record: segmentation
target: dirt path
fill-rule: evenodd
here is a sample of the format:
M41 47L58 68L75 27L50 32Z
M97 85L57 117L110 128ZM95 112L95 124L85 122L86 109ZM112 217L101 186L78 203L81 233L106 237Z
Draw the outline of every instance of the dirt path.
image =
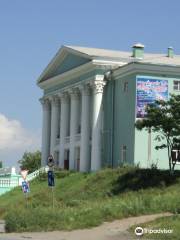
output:
M77 230L69 231L71 232L63 231L44 232L36 233L13 233L9 234L3 233L0 234L0 240L24 240L28 239L37 240L125 240L136 239L136 235L132 239L131 237L127 230L129 228L133 225L139 225L139 224L153 220L159 217L173 215L169 213L163 213L161 214L147 215L135 217L132 217L124 219L114 221L110 223L106 222L99 226L94 228L89 229Z

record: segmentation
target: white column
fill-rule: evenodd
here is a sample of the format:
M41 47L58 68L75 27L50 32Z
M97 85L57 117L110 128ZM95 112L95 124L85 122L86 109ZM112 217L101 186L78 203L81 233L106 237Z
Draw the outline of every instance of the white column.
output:
M59 119L60 109L59 102L59 98L57 96L53 96L51 99L51 142L50 147L51 145L50 150L51 153L54 157L54 149L56 145L56 140L59 133L58 134Z
M43 166L47 165L47 160L50 153L50 140L51 122L51 110L50 103L48 99L40 99L41 103L42 103L43 111L43 115L42 132L42 150L41 165Z
M60 124L60 152L59 150L60 166L62 168L64 168L64 157L65 137L66 137L68 133L69 117L69 97L68 93L62 93L64 94L60 95L61 103L61 107Z
M90 101L91 95L90 97L91 92L90 90L90 86L86 85L84 85L81 91L82 93L82 102L81 121L81 137L80 156L80 171L85 172L89 171L90 169L90 128Z
M100 169L101 167L101 141L102 113L102 103L103 93L103 89L106 83L104 80L104 75L96 75L96 78L94 82L93 83L93 100L92 119L92 140L91 159L91 169L92 171L96 171Z
M75 89L72 89L70 93L71 99L71 106L70 123L70 170L76 169L75 168L75 145L74 147L75 140L75 136L78 132L78 128L79 112L79 104L80 98L79 91L76 87Z

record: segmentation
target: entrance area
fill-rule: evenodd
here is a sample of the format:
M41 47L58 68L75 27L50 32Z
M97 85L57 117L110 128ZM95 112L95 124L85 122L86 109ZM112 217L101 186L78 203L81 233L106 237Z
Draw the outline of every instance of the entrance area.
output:
M64 153L64 169L69 170L69 149L66 149Z

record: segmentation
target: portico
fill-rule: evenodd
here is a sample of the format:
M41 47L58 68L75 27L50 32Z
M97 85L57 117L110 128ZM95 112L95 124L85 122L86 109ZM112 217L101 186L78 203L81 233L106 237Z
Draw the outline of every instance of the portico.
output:
M101 168L101 127L102 121L101 117L102 113L102 101L103 89L105 85L104 75L96 75L95 79L82 84L76 85L76 87L70 87L64 91L60 91L57 93L40 99L43 111L43 124L42 147L42 161L45 165L50 154L54 156L56 164L61 168L67 168L71 170L89 171L91 170L95 171Z
M105 165L102 159L104 152L104 132L111 132L104 129L104 95L107 94L107 80L104 74L113 68L122 65L122 61L109 59L104 58L104 52L102 56L104 59L100 59L102 53L96 58L96 53L95 49L66 46L62 46L58 52L40 76L38 80L38 85L43 91L43 96L40 100L42 104L43 117L42 122L42 166L46 165L49 155L52 154L58 167L65 169L75 170L85 172L92 171L96 171L100 169ZM110 155L109 153L106 156L107 160ZM107 135L108 139L112 136ZM108 145L107 151L110 150Z

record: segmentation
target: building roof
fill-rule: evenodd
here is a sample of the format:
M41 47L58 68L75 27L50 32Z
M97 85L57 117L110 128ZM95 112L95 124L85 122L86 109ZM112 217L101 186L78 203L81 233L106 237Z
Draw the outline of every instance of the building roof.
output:
M134 61L139 61L145 63L172 65L179 65L180 67L180 55L174 55L174 57L167 57L167 53L163 54L149 53L144 52L144 56L143 59L136 59L133 57L132 56L132 52L128 52L115 50L102 49L96 48L83 47L77 46L65 46L63 47L68 48L87 55L93 59L100 58L107 59L111 60L110 59L114 60L114 59L122 61L122 59L126 60L127 63Z
M120 67L133 62L145 63L150 64L163 65L165 66L180 67L180 55L173 55L173 57L169 57L167 56L167 52L163 54L150 53L146 53L146 51L144 51L143 58L137 58L132 56L132 51L127 52L123 51L104 49L86 47L65 45L61 47L57 53L48 65L44 70L40 76L37 81L38 84L45 80L52 77L53 75L53 70L54 72L57 68L57 67L61 65L63 61L65 56L69 54L77 55L78 56L93 62L95 64L100 64L102 65L106 63L114 67ZM143 45L139 44L133 46L141 46L141 49Z

